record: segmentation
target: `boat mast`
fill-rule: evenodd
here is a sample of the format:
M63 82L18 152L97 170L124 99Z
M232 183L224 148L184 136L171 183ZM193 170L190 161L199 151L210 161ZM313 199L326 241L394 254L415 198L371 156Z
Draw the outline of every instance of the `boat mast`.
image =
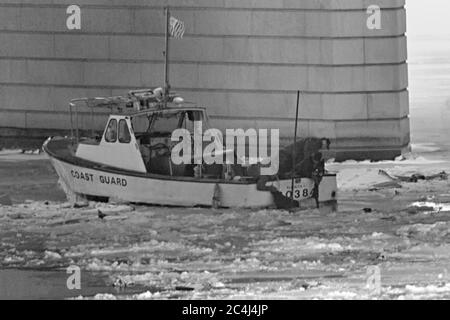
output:
M291 190L292 192L291 197L292 207L294 204L294 184L296 173L296 152L297 152L296 148L298 131L298 118L299 114L300 96L300 91L298 91L297 94L296 115L295 120L295 124L294 141L292 153L292 167L291 186Z
M170 26L170 12L169 7L168 5L165 9L166 19L165 41L165 77L164 98L164 106L166 109L168 103L170 90L169 77L169 56Z

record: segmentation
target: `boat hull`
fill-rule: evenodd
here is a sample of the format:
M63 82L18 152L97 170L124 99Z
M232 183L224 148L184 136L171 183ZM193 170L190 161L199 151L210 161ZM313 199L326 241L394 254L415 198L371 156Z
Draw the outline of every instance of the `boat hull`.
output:
M49 155L51 162L66 190L76 195L85 196L99 197L129 202L161 205L184 206L190 207L195 206L212 206L214 197L218 198L221 207L265 208L275 206L274 198L271 192L258 190L256 183L238 183L227 181L191 180L179 180L171 178L157 178L136 173L122 173L105 169L80 165L54 156L44 144L44 150ZM336 201L336 175L326 175L319 187L320 202ZM296 200L301 201L311 198L314 183L311 179L303 178L295 180L294 195ZM291 179L274 182L282 193L290 197Z

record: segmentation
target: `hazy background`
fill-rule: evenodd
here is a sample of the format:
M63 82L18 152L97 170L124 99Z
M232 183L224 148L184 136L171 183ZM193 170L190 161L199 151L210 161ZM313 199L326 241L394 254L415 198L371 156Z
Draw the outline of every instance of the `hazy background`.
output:
M424 35L428 35L432 34L437 35L450 35L450 0L406 0L406 4L408 13L408 34L411 36Z
M408 35L410 98L411 126L412 141L416 143L436 143L448 150L450 149L450 104L450 0L407 0Z

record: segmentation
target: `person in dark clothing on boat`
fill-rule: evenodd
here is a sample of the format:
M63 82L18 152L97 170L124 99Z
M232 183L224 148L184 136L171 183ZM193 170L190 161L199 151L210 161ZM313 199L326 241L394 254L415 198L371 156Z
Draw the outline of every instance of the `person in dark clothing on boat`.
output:
M280 170L278 176L268 177L260 177L256 188L261 191L270 191L273 195L278 209L286 209L299 206L299 202L285 197L275 186L266 186L267 182L274 181L280 178L289 178L293 176L312 179L314 182L314 189L312 197L315 199L317 206L319 206L319 186L323 178L325 171L325 161L323 160L323 156L320 150L324 148L324 143L326 144L325 148L329 149L330 143L329 139L306 138L300 141L296 144L296 162L295 169L292 168L292 162L293 145L291 145L280 152Z
M314 179L319 176L323 177L325 170L325 163L322 157L322 152L317 152L310 155L298 164L295 168L295 175L300 177Z
M316 162L320 161L318 153L320 153L320 158L322 158L321 149L329 149L330 145L330 140L325 138L320 139L318 138L306 138L297 142L295 155L296 165L296 173L304 176L310 178L311 176L312 169L317 166ZM280 153L280 164L279 177L288 177L292 175L293 150L294 146L293 144L279 151ZM313 157L312 160L308 158ZM317 156L317 159L313 158Z

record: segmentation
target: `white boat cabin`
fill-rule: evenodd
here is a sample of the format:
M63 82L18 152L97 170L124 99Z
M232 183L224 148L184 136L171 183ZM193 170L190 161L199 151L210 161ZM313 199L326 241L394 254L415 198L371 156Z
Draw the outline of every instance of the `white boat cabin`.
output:
M106 128L100 142L93 139L82 140L79 144L77 149L76 156L80 158L110 166L127 170L139 172L146 172L146 167L139 150L139 144L134 134L130 117L122 115L110 115Z

